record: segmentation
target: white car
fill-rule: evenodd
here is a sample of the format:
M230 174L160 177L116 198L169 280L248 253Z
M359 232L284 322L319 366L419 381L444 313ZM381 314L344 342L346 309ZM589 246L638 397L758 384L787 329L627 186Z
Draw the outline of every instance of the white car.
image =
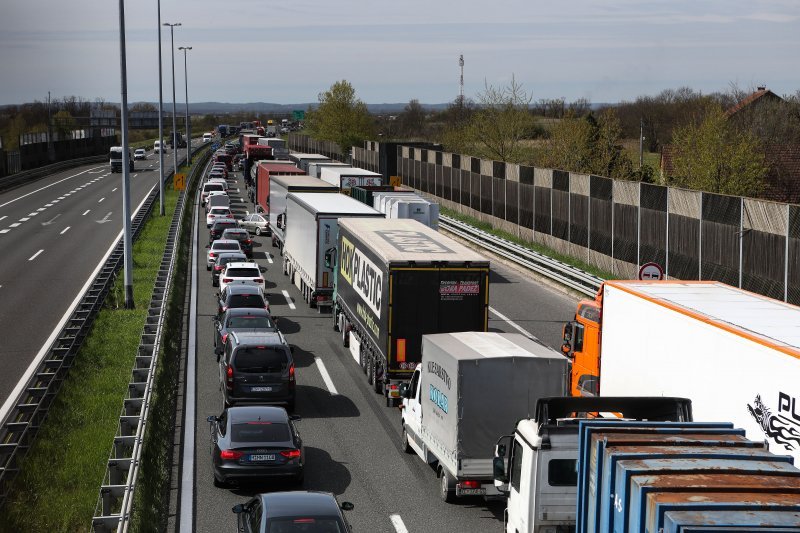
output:
M228 286L235 284L244 284L257 286L264 290L265 286L265 280L257 263L251 262L233 262L227 264L225 271L220 275L219 282L220 293Z
M223 196L228 197L228 207L230 204L230 199L225 191L209 191L205 198L206 204L206 209L207 213L212 207L217 207L221 205L212 205L213 203L209 200L215 196Z
M211 133L204 133L203 138L203 142L206 143L211 142L213 138L213 134Z
M207 257L207 270L211 270L212 266L216 260L217 255L220 253L225 253L234 252L243 253L239 241L231 239L217 239L208 246Z
M146 150L143 148L139 148L134 151L134 159L137 160L143 160L147 158Z
M227 190L226 186L218 182L206 182L203 186L201 193L201 203L204 207L206 203L206 198L209 193L213 191L221 191L223 192Z
M224 190L227 191L229 187L227 180L221 177L211 177L205 182L208 183L217 183L223 186Z
M207 214L207 227L209 227L216 221L225 218L229 219L234 220L234 217L230 209L226 207L212 207Z

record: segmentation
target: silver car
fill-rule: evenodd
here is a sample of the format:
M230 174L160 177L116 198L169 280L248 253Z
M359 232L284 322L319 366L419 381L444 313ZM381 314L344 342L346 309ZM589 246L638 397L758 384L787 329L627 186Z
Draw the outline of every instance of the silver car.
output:
M247 229L251 233L253 233L258 236L263 235L270 235L269 224L267 217L262 214L251 214L247 212L245 217L241 220L239 222L240 227Z
M207 270L211 270L218 254L228 252L236 252L243 253L240 245L237 240L230 240L216 239L207 248Z

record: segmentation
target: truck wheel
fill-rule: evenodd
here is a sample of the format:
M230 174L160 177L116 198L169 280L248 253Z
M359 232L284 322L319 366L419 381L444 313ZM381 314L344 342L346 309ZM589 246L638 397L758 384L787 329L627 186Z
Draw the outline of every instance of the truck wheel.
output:
M339 321L340 319L334 309L332 313L333 325L333 330L338 332L339 331L340 331L339 325Z
M369 385L373 385L374 381L374 363L371 357L366 361L366 369L367 381Z
M347 327L347 323L346 319L342 318L342 321L340 325L340 329L342 334L342 344L345 348L349 347L349 337Z
M401 441L401 448L404 453L409 454L413 452L413 450L409 444L409 441L405 426L403 425Z
M373 362L372 369L372 378L371 382L373 386L373 389L376 394L380 394L383 393L383 384L382 380L378 376L378 371L379 365L375 362Z
M277 247L276 240L275 238L272 238L272 247Z
M440 484L440 496L443 501L447 503L453 503L455 500L455 484L450 476L445 469L441 469Z

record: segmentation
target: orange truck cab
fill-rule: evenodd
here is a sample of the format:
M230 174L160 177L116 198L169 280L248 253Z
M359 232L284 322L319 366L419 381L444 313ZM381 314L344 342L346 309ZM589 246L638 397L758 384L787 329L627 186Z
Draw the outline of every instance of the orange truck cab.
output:
M602 284L593 300L582 300L578 302L574 319L566 323L563 328L563 342L561 350L570 360L571 364L570 377L571 396L595 396L599 394L600 374L600 348L603 286Z

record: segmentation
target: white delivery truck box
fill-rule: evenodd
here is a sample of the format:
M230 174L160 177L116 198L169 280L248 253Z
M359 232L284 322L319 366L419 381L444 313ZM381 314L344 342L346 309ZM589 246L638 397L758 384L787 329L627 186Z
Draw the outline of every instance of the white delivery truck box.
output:
M324 155L315 153L310 153L292 152L290 151L288 156L290 160L295 162L298 167L305 172L308 173L308 166L310 162L320 162L331 161L331 159Z
M308 175L318 178L320 178L322 168L327 167L343 167L352 168L352 166L345 163L338 162L334 161L313 161L308 163Z
M418 199L424 199L413 191L388 191L384 192L382 191L373 193L373 207L377 210L385 214L386 214L386 205L389 200L395 198Z
M342 193L349 195L351 187L360 186L376 186L383 185L383 175L364 169L353 167L322 167L320 174L320 179L339 187Z
M320 180L304 175L269 175L269 224L272 231L272 245L283 249L285 238L285 217L287 201L287 195L291 192L313 192L338 193L337 188Z
M386 218L399 219L413 219L435 230L438 230L439 204L420 198L418 199L405 198L391 198L386 214Z

